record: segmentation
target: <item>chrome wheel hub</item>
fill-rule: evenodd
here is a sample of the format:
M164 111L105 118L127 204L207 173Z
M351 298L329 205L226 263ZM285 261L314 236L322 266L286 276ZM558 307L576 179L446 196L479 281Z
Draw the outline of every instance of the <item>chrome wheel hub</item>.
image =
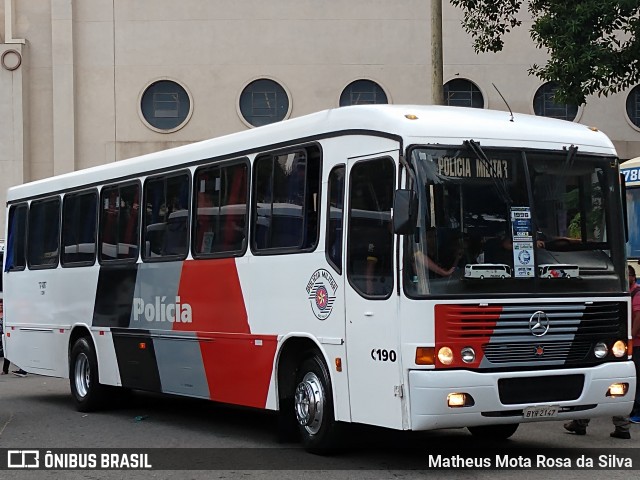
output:
M298 423L306 429L311 434L317 434L322 424L324 406L326 401L321 381L314 372L308 372L297 386L295 394L295 410Z
M80 353L76 359L74 373L74 378L76 389L79 395L83 398L88 394L90 386L90 370L89 361L87 357L84 353Z

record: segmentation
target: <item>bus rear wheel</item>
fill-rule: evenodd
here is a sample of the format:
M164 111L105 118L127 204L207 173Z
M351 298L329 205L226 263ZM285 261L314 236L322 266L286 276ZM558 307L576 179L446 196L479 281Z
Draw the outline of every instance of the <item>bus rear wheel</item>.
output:
M87 412L95 410L100 407L103 403L105 395L105 387L99 384L97 359L94 348L89 340L85 337L81 337L73 345L70 356L69 369L70 388L75 401L77 410L81 412Z
M491 440L506 440L514 434L518 428L520 424L514 424L492 425L485 426L467 427L471 434L480 438Z
M319 355L315 354L303 362L298 371L294 399L294 410L303 446L309 451L315 453L325 453L335 445L336 423L334 419L332 391L329 374L324 362Z

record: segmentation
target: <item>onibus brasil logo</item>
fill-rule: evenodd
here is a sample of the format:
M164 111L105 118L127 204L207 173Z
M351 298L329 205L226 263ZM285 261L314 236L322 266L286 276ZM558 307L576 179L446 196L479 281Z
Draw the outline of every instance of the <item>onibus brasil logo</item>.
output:
M311 308L315 316L320 320L325 320L331 314L336 296L335 296L338 286L336 282L333 278L330 272L325 269L318 269L312 275L308 282L306 289L310 303Z

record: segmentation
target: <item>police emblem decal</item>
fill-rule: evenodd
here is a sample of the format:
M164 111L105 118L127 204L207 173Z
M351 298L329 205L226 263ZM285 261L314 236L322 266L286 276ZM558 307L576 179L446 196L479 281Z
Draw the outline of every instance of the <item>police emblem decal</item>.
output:
M336 296L338 285L332 276L330 272L325 269L318 269L312 275L307 284L306 289L310 303L311 309L315 316L320 320L325 320L331 314Z

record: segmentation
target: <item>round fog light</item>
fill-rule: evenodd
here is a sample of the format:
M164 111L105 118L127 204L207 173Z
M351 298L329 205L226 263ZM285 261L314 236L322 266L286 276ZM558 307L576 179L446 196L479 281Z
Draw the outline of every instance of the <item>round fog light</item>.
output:
M615 357L620 358L624 356L626 354L627 350L625 342L621 340L617 340L614 344L612 348L612 353L613 353Z
M471 347L464 347L461 351L461 357L464 363L472 363L474 362L476 357L474 349Z
M439 349L438 354L438 359L442 364L446 365L450 365L453 361L453 353L450 347L443 347Z
M599 359L603 358L607 355L608 351L608 349L605 343L601 342L600 342L598 343L597 343L594 349L594 355Z

